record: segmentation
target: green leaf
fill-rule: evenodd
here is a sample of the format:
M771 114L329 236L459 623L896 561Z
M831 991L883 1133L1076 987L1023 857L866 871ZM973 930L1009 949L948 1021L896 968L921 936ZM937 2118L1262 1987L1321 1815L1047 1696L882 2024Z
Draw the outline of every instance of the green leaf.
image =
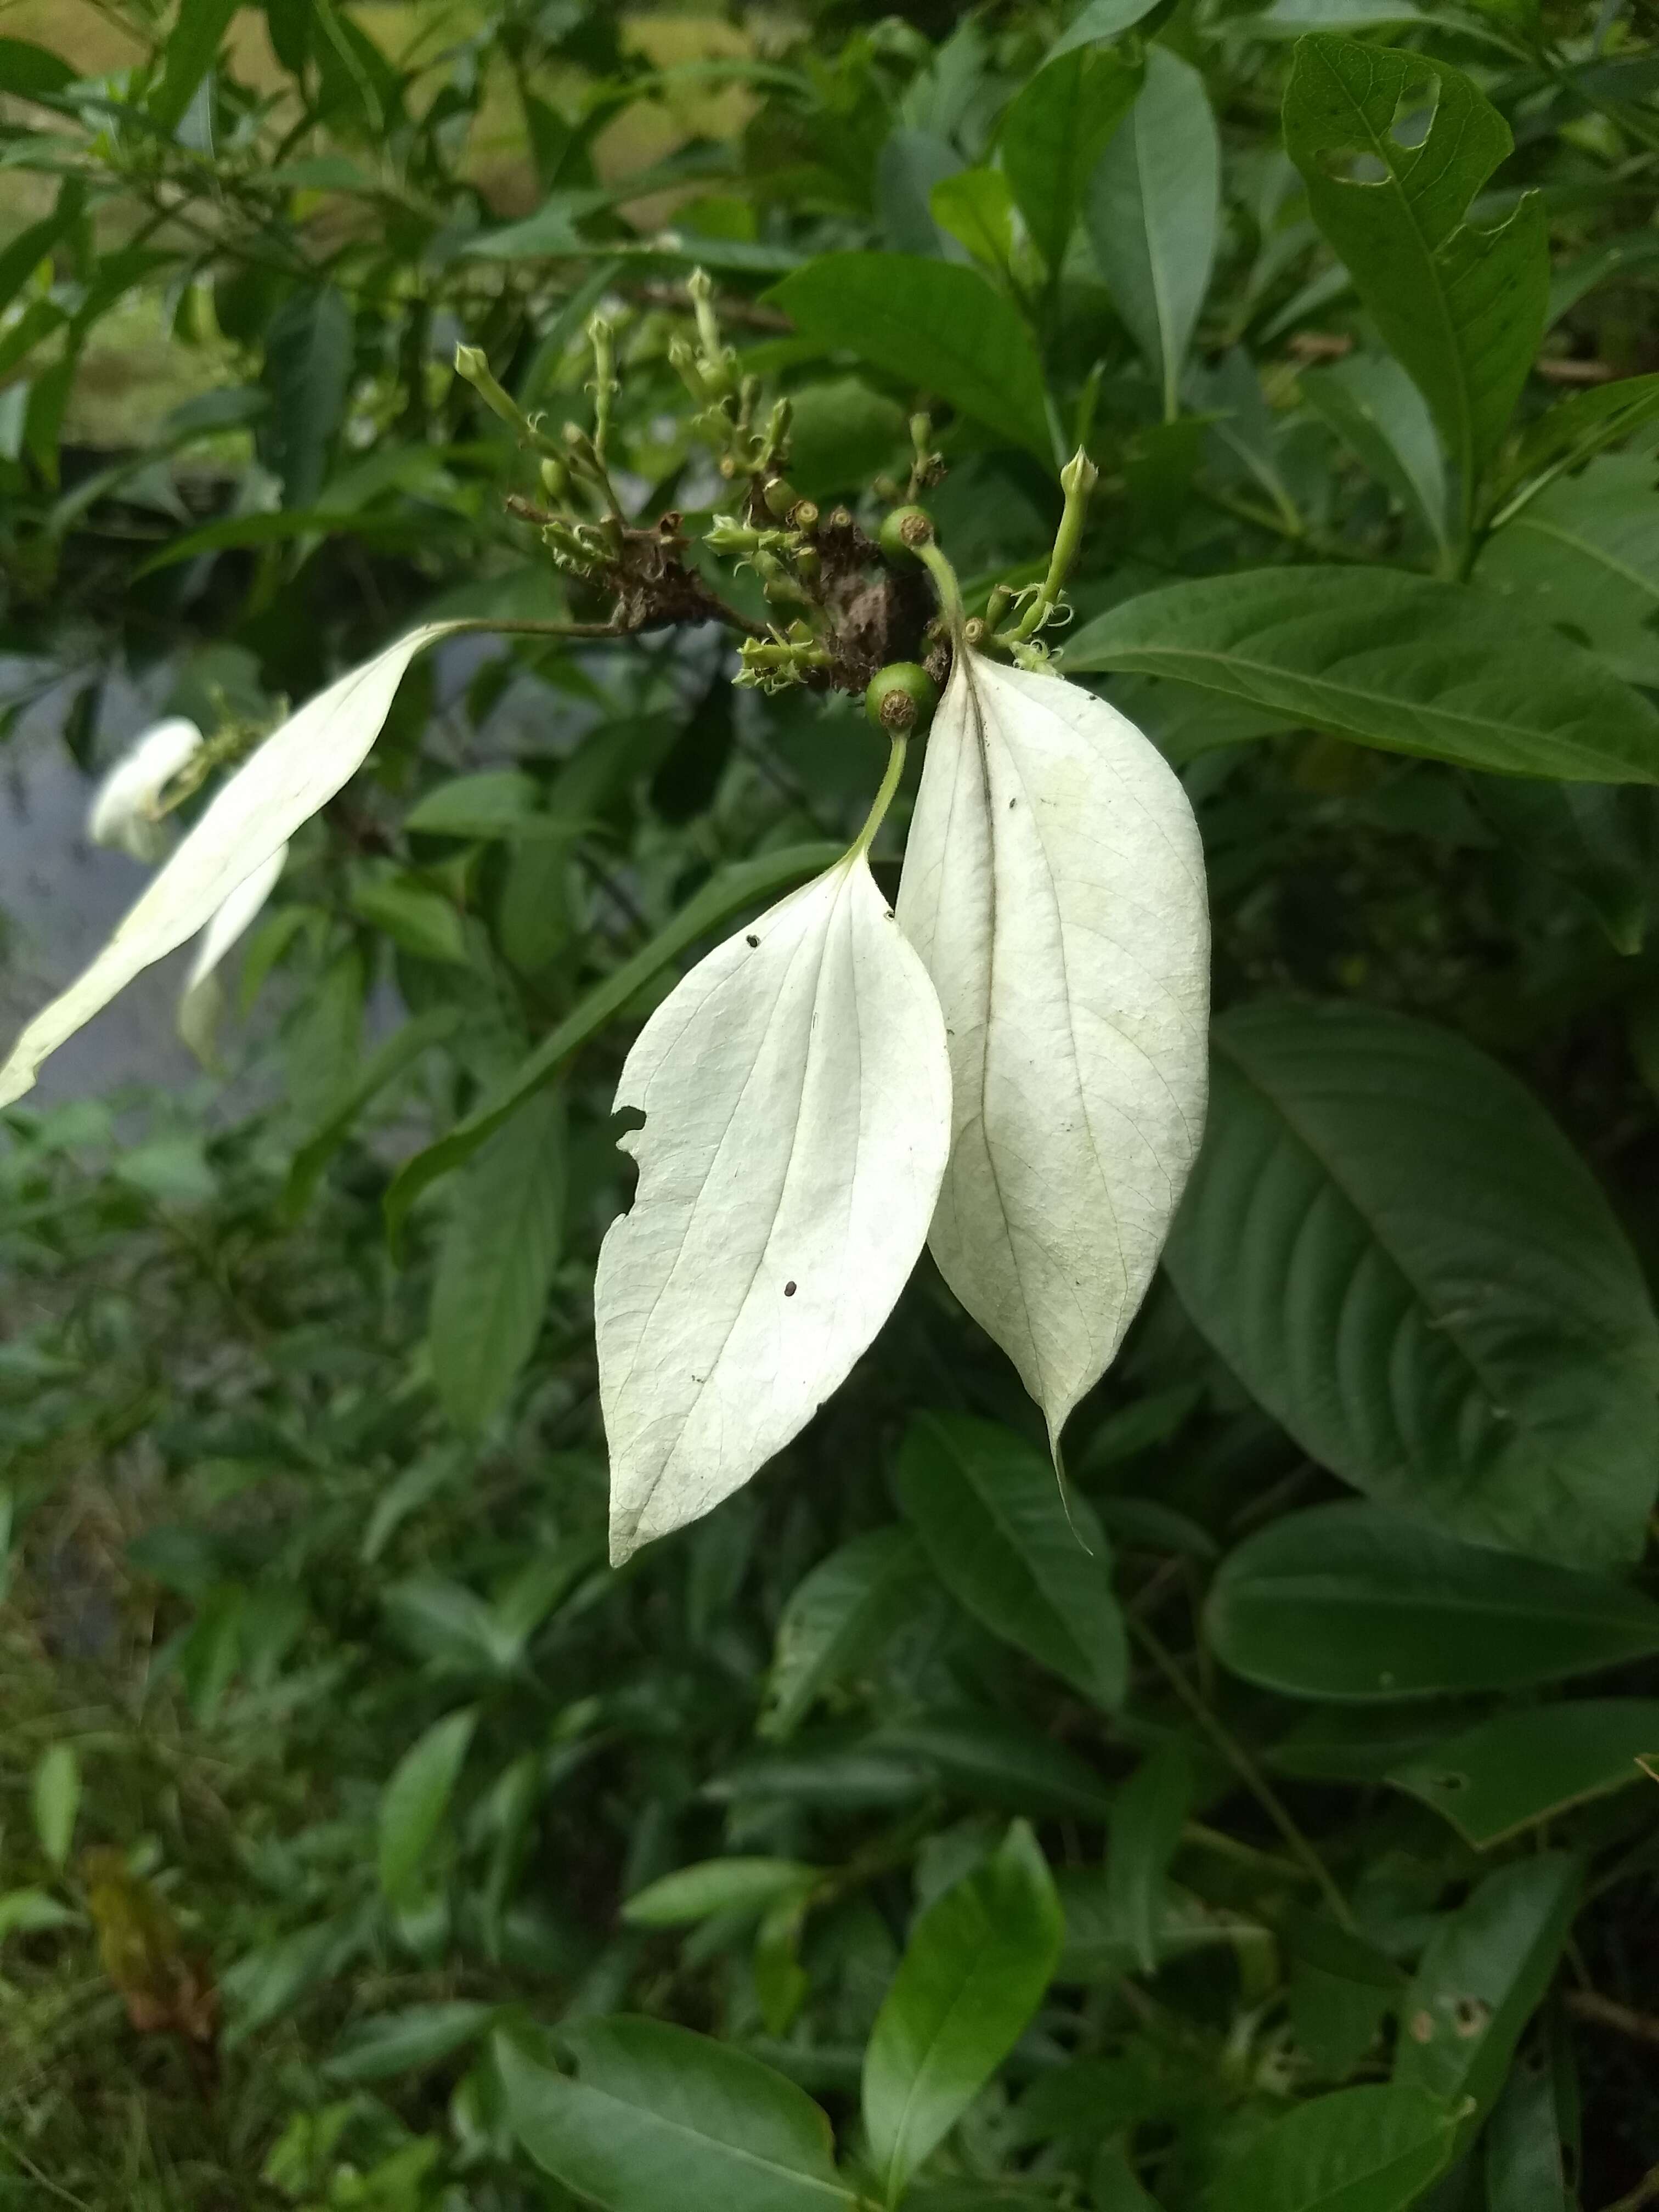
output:
M996 271L1006 271L1012 258L1013 246L1013 204L1007 179L1000 171L984 167L956 171L933 185L928 202L933 220L980 262Z
M955 2124L1016 2043L1037 2008L1057 1963L1063 1930L1060 1905L1048 1865L1029 1826L1017 1820L994 1856L937 1899L917 1919L896 1977L875 2021L864 2061L862 2100L865 2125L890 2206L898 2201L913 2173Z
M457 1005L448 1004L432 1007L405 1023L381 1044L362 1066L349 1089L334 1103L322 1123L305 1139L294 1156L281 1202L283 1214L290 1223L301 1218L328 1164L372 1099L414 1064L425 1051L448 1038L459 1024L462 1012Z
M549 1089L495 1133L456 1179L433 1283L429 1331L434 1379L446 1414L464 1431L480 1432L502 1405L536 1344L560 1255L565 1200L567 1152L563 1094Z
M212 68L222 41L241 0L179 0L178 17L163 48L163 73L149 100L150 116L169 134L175 133L202 82Z
M853 2206L853 2195L835 2173L829 2122L799 2088L754 2058L684 2029L653 2021L621 2018L568 2024L559 2033L579 2068L574 2080L538 2064L503 2038L495 2046L510 2126L532 2159L568 2188L612 2212L823 2212Z
M46 1932L77 1923L81 1917L43 1890L27 1887L0 1893L0 1943L12 1934L32 1934Z
M734 1856L707 1861L659 1878L627 1899L621 1915L629 1926L669 1928L694 1924L715 1914L736 1911L761 1913L781 1900L802 1896L823 1878L823 1869L796 1861L750 1856Z
M1159 0L1089 0L1067 28L1056 40L1045 56L1045 67L1079 48L1115 37L1142 21L1159 3Z
M332 2081L355 2084L383 2080L436 2063L478 2039L494 2018L495 2007L481 2002L457 2000L415 2005L354 2023L322 2071Z
M58 95L76 80L76 71L57 54L31 41L10 38L0 38L0 93L25 99Z
M785 1741L823 1692L869 1665L910 1608L925 1571L919 1547L908 1529L887 1528L865 1532L820 1561L793 1591L781 1617L758 1733L772 1741Z
M1476 1849L1485 1849L1578 1803L1630 1784L1653 1785L1637 1760L1659 1754L1659 1700L1621 1698L1554 1704L1500 1713L1390 1771L1386 1779L1439 1811Z
M1145 72L1115 53L1079 44L1043 66L1012 100L1000 125L999 144L1004 173L1030 235L1053 276L1060 271L1082 205L1083 196L1106 145L1134 102Z
M1431 2096L1401 2086L1369 2085L1339 2090L1302 2104L1270 2124L1244 2151L1224 2166L1203 2201L1209 2212L1404 2212L1447 2162L1453 2140L1450 2117Z
M520 769L486 770L451 779L426 793L404 817L404 832L475 840L510 836L536 814L540 790L535 780Z
M72 1746L60 1742L48 1748L36 1765L33 1780L32 1804L35 1832L43 1853L53 1866L61 1869L68 1863L82 1795L82 1778L79 1760Z
M40 264L81 221L85 212L85 191L78 181L70 178L61 188L52 212L23 228L0 249L0 312L9 307ZM55 327L55 322L42 327Z
M611 972L529 1055L513 1076L492 1087L484 1099L447 1136L413 1156L394 1177L385 1202L388 1234L395 1244L410 1207L429 1182L461 1164L530 1098L556 1077L568 1059L605 1024L678 953L735 913L767 897L775 890L816 872L841 854L838 845L821 842L772 851L718 870L692 900L637 953Z
M1177 584L1130 599L1083 628L1066 648L1066 671L1121 670L1180 679L1371 745L1498 772L1603 782L1659 781L1659 713L1593 658L1561 638L1532 635L1467 587L1382 569L1310 567L1251 571Z
M353 870L348 899L353 915L415 957L451 965L466 965L468 957L463 920L453 901L407 872L385 863L370 863Z
M930 1767L940 1786L975 1802L1039 1817L1066 1816L1099 1822L1106 1818L1111 1801L1107 1787L1079 1753L1021 1723L976 1712L935 1712L914 1720L890 1723L866 1740L866 1749L891 1751Z
M1109 1908L1125 1927L1142 1972L1152 1973L1158 1964L1158 1932L1162 1916L1167 1873L1194 1795L1194 1779L1190 1760L1180 1743L1170 1743L1145 1759L1117 1792L1111 1810L1106 1864Z
M315 504L325 479L328 459L344 408L349 381L353 345L353 313L342 294L330 286L295 291L276 312L266 334L264 380L272 397L269 424L271 465L283 482L283 506L288 509L308 509Z
M1305 179L1312 216L1348 268L1386 343L1427 398L1462 479L1466 511L1472 511L1475 485L1501 441L1544 329L1550 267L1542 201L1528 193L1501 226L1484 232L1462 221L1470 203L1513 144L1508 125L1466 76L1428 56L1316 34L1297 44L1285 103L1285 148ZM1432 118L1421 136L1409 111L1419 96L1432 103Z
M1139 2183L1122 2148L1115 2142L1103 2143L1090 2172L1090 2201L1096 2212L1159 2212L1159 2209Z
M1205 1611L1205 1632L1212 1650L1237 1674L1293 1696L1342 1701L1380 1700L1516 1688L1617 1666L1659 1653L1659 1606L1638 1590L1613 1580L1457 1542L1377 1507L1355 1502L1318 1507L1278 1520L1237 1547L1217 1574Z
M1299 378L1301 395L1379 481L1422 520L1440 548L1447 544L1446 483L1443 462L1431 418L1420 392L1397 362L1387 356L1356 355Z
M1512 2068L1486 2130L1484 2145L1487 2212L1571 2212L1575 2198L1567 2181L1561 2113L1559 2108L1557 2070L1547 2040L1522 2056Z
M1094 258L1115 306L1160 385L1167 420L1178 413L1181 374L1207 289L1219 230L1220 143L1201 76L1167 48L1157 44L1147 51L1145 83L1126 123L1108 144L1088 186L1085 214Z
M477 1720L477 1710L467 1706L446 1716L425 1730L398 1764L382 1792L379 1816L379 1871L381 1891L394 1908L404 1909L418 1899L422 1866L439 1831L468 1750Z
M1591 650L1626 682L1659 685L1659 501L1654 497L1652 457L1608 455L1553 483L1488 540L1475 573L1479 586L1506 598L1510 621L1545 622Z
M1251 1391L1316 1461L1376 1498L1455 1535L1571 1565L1600 1565L1639 1553L1659 1478L1659 1331L1638 1263L1595 1179L1531 1094L1496 1063L1451 1032L1356 1004L1309 1007L1267 1002L1232 1012L1214 1026L1210 1126L1164 1259L1187 1312Z
M1042 370L1032 340L1015 306L973 269L915 255L854 252L824 255L788 276L766 296L805 332L830 348L850 352L902 381L946 401L954 409L1051 465L1053 457Z
M1609 446L1616 444L1659 412L1659 374L1623 379L1578 392L1559 401L1527 425L1517 441L1503 477L1506 488L1553 476L1558 467L1575 467Z
M1065 1940L1056 1978L1065 1983L1115 1982L1141 1970L1138 1932L1126 1922L1106 1875L1075 1869L1061 1873L1057 1882L1065 1922ZM1152 1933L1154 1954L1158 1964L1222 1945L1232 1948L1241 1960L1254 1960L1253 1981L1274 1954L1274 1937L1266 1926L1237 1912L1210 1905L1174 1882L1165 1882L1158 1896Z
M1394 2077L1396 2085L1419 2089L1454 2109L1472 2100L1473 2108L1460 2123L1459 2148L1465 2148L1495 2100L1526 2024L1550 1984L1580 1900L1581 1871L1577 1860L1560 1852L1521 1860L1486 1877L1460 1909L1436 1927L1403 2002Z
M1068 1507L1048 1455L1004 1428L963 1416L921 1415L911 1423L899 1457L896 1477L898 1497L935 1570L955 1597L984 1625L1108 1709L1121 1703L1127 1673L1127 1648L1122 1622L1111 1585L1109 1547L1095 1516L1081 1499Z

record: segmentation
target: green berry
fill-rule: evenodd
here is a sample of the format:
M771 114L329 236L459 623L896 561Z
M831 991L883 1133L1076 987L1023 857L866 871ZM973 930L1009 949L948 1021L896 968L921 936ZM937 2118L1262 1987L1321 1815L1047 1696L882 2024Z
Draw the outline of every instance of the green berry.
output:
M933 523L923 509L914 505L897 507L883 520L878 538L881 551L890 562L905 565L918 559L921 548L932 542L934 534Z
M865 696L865 710L870 720L890 738L923 733L931 721L938 700L938 689L924 668L915 663L902 662L884 665L871 681Z

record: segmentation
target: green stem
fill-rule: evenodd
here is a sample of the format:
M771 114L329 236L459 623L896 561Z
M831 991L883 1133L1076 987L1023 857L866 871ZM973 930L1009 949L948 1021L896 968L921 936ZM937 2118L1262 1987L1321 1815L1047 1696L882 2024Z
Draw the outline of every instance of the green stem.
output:
M1331 1875L1250 1756L1198 1693L1152 1629L1126 1611L1126 1625L1206 1735L1240 1777L1285 1840L1287 1847L1318 1887L1336 1919L1350 1934L1358 1932L1350 1908Z
M890 808L902 775L908 750L908 738L902 734L896 734L891 738L889 763L865 822L846 858L850 861L866 854Z
M954 641L959 645L966 617L960 586L953 568L935 541L930 540L916 549L933 580L941 609L950 627Z

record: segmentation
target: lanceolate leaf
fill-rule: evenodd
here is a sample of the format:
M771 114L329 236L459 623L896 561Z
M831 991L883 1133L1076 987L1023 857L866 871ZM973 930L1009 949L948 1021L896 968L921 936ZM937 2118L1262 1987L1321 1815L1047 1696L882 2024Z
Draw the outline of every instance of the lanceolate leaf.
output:
M976 270L921 255L867 252L824 255L784 281L768 295L804 332L927 391L1048 463L1053 459L1041 365L1019 312Z
M1637 1555L1659 1479L1659 1331L1638 1266L1595 1180L1528 1092L1494 1062L1452 1034L1402 1017L1346 1005L1311 1009L1267 1002L1235 1012L1217 1025L1211 1133L1169 1249L1169 1267L1187 1310L1252 1391L1316 1460L1372 1496L1458 1536L1568 1563L1599 1564Z
M1447 2161L1452 2148L1452 2116L1434 2098L1416 2088L1369 2084L1316 2097L1273 2122L1243 2154L1228 2163L1203 2201L1204 2212L1233 2212L1247 2206L1273 2212L1399 2212L1420 2200L1423 2191Z
M900 1499L936 1571L953 1595L994 1632L1051 1668L1097 1703L1109 1707L1121 1703L1127 1672L1127 1649L1122 1623L1112 1589L1109 1549L1090 1508L1079 1498L1068 1512L1054 1470L1040 1449L995 1424L958 1416L922 1415L912 1423L899 1458L896 1481Z
M1309 567L1250 571L1170 586L1127 601L1085 627L1066 649L1068 670L1121 670L1175 678L1383 749L1504 773L1603 782L1659 781L1659 713L1639 694L1562 636L1540 635L1465 587L1387 570Z
M791 1593L778 1625L775 1647L758 1733L775 1741L787 1740L817 1697L848 1674L868 1664L910 1610L927 1571L920 1550L908 1529L890 1527L866 1531L821 1560Z
M928 1242L951 1288L1013 1361L1057 1440L1068 1413L1109 1363L1144 1294L1199 1140L1204 1113L1209 926L1199 836L1182 787L1153 746L1112 708L1059 679L1011 670L963 650L933 726L899 891L898 918L927 967L945 1011L954 1091L952 1155Z
M1580 1699L1502 1712L1389 1771L1387 1780L1433 1806L1475 1847L1485 1849L1586 1800L1628 1785L1653 1786L1638 1760L1659 1753L1659 1702L1650 1698Z
M562 1094L550 1090L495 1134L457 1179L433 1285L429 1338L434 1376L445 1412L464 1431L482 1430L501 1405L536 1342L559 1252L565 1191L564 1109Z
M1047 1863L1027 1824L1018 1820L993 1858L939 1897L920 1917L871 2035L863 2070L863 2112L871 2148L890 2205L897 2201L915 2169L945 2136L1017 2041L1037 2007L1058 1960L1062 1935L1061 1911Z
M1109 49L1079 46L1043 67L1010 105L1000 125L1000 143L1003 168L1028 228L1052 275L1059 273L1085 191L1104 147L1133 104L1140 86L1142 70Z
M944 1170L950 1133L950 1073L939 1011L925 973L877 890L860 848L709 954L657 1011L628 1056L615 1105L642 1111L645 1126L622 1141L641 1167L633 1210L609 1230L600 1255L595 1297L601 1396L611 1450L612 1559L712 1509L792 1438L842 1380L890 1310L921 1251Z
M1633 683L1659 684L1659 501L1654 492L1655 465L1650 456L1612 455L1592 460L1581 472L1559 479L1496 533L1483 551L1475 578L1480 585L1507 597L1511 617L1523 625L1539 619L1589 647L1619 675Z
M380 732L403 674L417 651L456 627L441 623L416 629L328 687L273 733L222 787L86 971L26 1026L0 1073L0 1107L10 1103L31 1088L40 1063L148 967L204 928L246 881L266 866L296 830L339 791L360 767Z
M1390 348L1427 398L1472 503L1474 484L1500 442L1542 333L1548 289L1547 239L1541 202L1528 194L1501 227L1482 231L1463 220L1470 202L1512 146L1508 126L1467 76L1426 56L1318 34L1298 44L1285 106L1285 145L1306 181L1311 213L1352 274L1356 287ZM1425 137L1410 145L1395 131L1396 112L1419 88L1433 112Z
M1210 280L1219 225L1220 148L1201 76L1164 46L1155 44L1147 52L1145 83L1126 123L1115 133L1097 167L1086 198L1085 216L1094 258L1124 321L1160 383L1167 417L1177 413L1180 374Z

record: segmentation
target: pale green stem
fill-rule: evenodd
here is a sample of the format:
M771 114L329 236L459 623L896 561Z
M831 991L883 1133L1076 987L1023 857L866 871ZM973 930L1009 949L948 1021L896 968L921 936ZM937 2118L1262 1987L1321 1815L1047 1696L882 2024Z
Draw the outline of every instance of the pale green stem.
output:
M942 611L951 629L953 638L959 642L966 617L960 586L953 568L936 543L931 540L916 550L933 580Z
M1048 619L1059 600L1063 585L1077 557L1091 495L1098 474L1080 448L1060 474L1066 501L1045 577L1038 592L1015 627L1006 635L1007 642L1021 642L1032 635Z
M850 862L867 853L884 821L898 787L908 750L908 738L901 733L891 737L889 763L865 822L846 858Z

